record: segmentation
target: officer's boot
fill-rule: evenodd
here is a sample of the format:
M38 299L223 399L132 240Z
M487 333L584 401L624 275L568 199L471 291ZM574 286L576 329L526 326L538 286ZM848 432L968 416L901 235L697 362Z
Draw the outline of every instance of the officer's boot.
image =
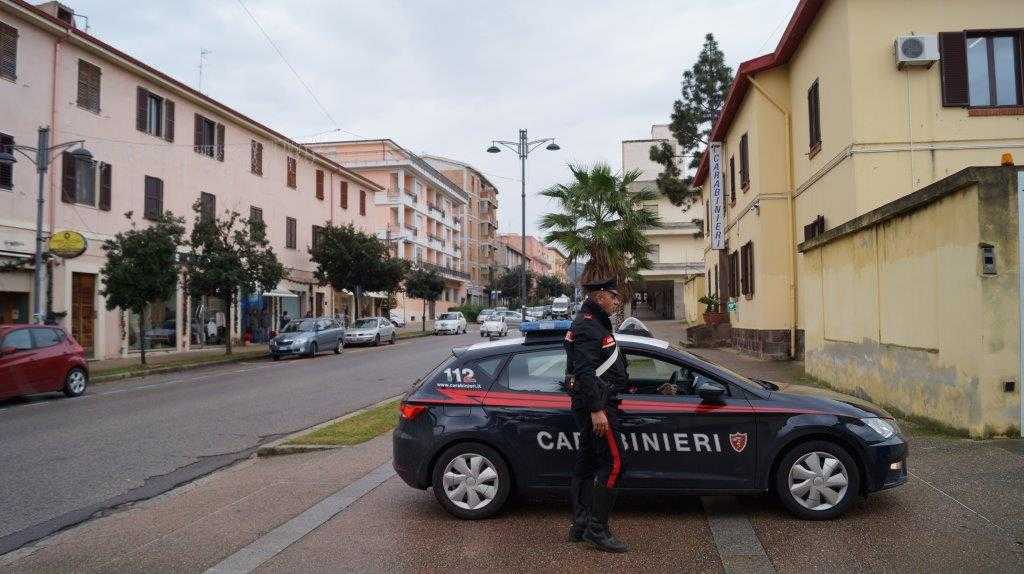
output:
M570 497L572 505L573 515L573 521L569 533L569 538L570 542L581 542L583 539L583 535L587 528L591 505L593 488L592 485L592 479L585 479L573 478L570 485Z
M613 535L608 528L608 521L616 496L615 490L608 488L601 484L595 483L593 487L593 498L590 516L587 529L583 535L583 539L595 545L598 549L609 552L621 553L628 551L628 546Z

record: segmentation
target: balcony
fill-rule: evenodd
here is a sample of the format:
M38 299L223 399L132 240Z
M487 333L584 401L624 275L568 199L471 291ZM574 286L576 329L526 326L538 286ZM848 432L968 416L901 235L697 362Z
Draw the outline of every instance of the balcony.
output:
M418 235L418 229L415 225L405 224L405 229L409 231L414 238Z
M374 194L374 205L397 205L399 202L399 194L395 191L389 190L385 192L378 192Z
M433 270L436 271L443 276L465 280L469 281L470 277L468 273L448 267L426 262L417 261L417 266L423 269Z

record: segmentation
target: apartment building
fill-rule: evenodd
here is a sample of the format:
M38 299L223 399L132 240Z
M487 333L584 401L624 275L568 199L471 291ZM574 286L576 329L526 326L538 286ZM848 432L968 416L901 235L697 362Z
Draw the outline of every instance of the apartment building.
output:
M550 246L545 246L545 256L550 270L550 274L556 276L564 283L569 284L568 267L568 262L567 257L558 250Z
M534 236L526 235L526 249L525 254L527 258L527 268L533 275L535 279L541 276L552 274L552 267L549 259L548 246ZM500 234L500 240L508 245L515 247L518 251L522 252L522 236L518 233Z
M490 298L488 294L498 277L496 265L497 236L498 189L480 171L465 163L435 155L424 155L422 158L452 181L457 183L468 195L464 228L465 240L464 266L469 278L466 289L468 301L475 304L487 304Z
M392 243L394 253L418 266L436 270L447 282L441 300L427 305L428 318L465 302L471 277L465 270L465 229L469 196L462 187L444 175L428 162L389 139L307 143L308 148L322 154L384 188L359 199L359 214L367 216L369 226L380 237ZM411 299L399 293L396 311L412 322L423 313L423 301ZM371 294L371 297L383 298L386 294Z
M836 386L982 435L1020 426L1019 247L1017 243L1019 174L1013 167L994 167L1024 154L1024 111L1021 50L1024 7L1015 0L960 2L857 0L801 0L774 52L741 63L694 181L703 191L707 238L704 249L709 291L720 294L736 347L765 357L804 357L808 372Z
M639 272L644 281L635 293L631 313L642 319L677 319L693 321L697 320L697 306L694 300L687 301L683 287L689 283L691 292L702 290L704 267L702 229L695 221L702 217L699 201L693 205L675 206L663 195L659 194L658 198L644 206L661 217L662 227L645 232L651 241L653 249L651 256L653 268ZM650 138L621 141L623 171L640 170L641 176L628 187L631 192L647 189L657 191L656 179L664 168L649 158L650 147L668 143L678 152L678 143L672 135L668 125L656 124L651 127Z
M50 145L81 139L96 161L80 163L67 153L55 157L44 180L44 234L73 229L87 238L87 250L77 258L49 260L44 271L45 309L56 317L95 358L126 356L138 350L142 337L156 350L180 351L224 343L227 337L264 340L286 309L291 316L332 314L351 304L348 298L316 283L307 250L323 222L364 224L350 198L376 194L384 188L78 29L71 8L53 1L36 7L20 0L0 0L0 145L36 145L38 127L49 126ZM152 303L148 333L140 333L138 316L118 309L107 312L98 273L104 262L102 242L130 225L124 214L132 211L137 226L167 210L193 221L192 204L201 199L205 209L221 215L230 210L265 221L270 240L290 277L268 293L244 294L229 325L223 303L210 297L187 298L180 285L171 300ZM31 319L37 180L36 168L20 155L17 164L0 168L0 264L0 322L26 322Z

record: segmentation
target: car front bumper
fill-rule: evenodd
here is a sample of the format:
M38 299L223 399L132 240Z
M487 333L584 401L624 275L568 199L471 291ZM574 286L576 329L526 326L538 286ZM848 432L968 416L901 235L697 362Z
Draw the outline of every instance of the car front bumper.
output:
M373 342L378 334L376 333L366 333L368 334L350 335L346 334L344 338L345 344L357 344Z
M271 354L279 356L298 354L304 354L308 352L309 346L309 341L303 341L301 342L294 342L286 344L271 342L269 349Z
M866 475L863 489L867 492L873 492L899 486L907 482L909 474L908 464L909 446L903 437L898 434L885 441L868 445L865 450L863 459Z

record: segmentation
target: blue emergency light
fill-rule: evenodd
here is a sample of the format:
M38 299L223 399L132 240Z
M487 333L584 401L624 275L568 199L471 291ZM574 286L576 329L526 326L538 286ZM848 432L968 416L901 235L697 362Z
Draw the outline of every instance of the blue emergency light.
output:
M568 320L545 320L543 321L531 321L521 323L519 330L525 335L554 334L563 333L571 329L572 321Z

